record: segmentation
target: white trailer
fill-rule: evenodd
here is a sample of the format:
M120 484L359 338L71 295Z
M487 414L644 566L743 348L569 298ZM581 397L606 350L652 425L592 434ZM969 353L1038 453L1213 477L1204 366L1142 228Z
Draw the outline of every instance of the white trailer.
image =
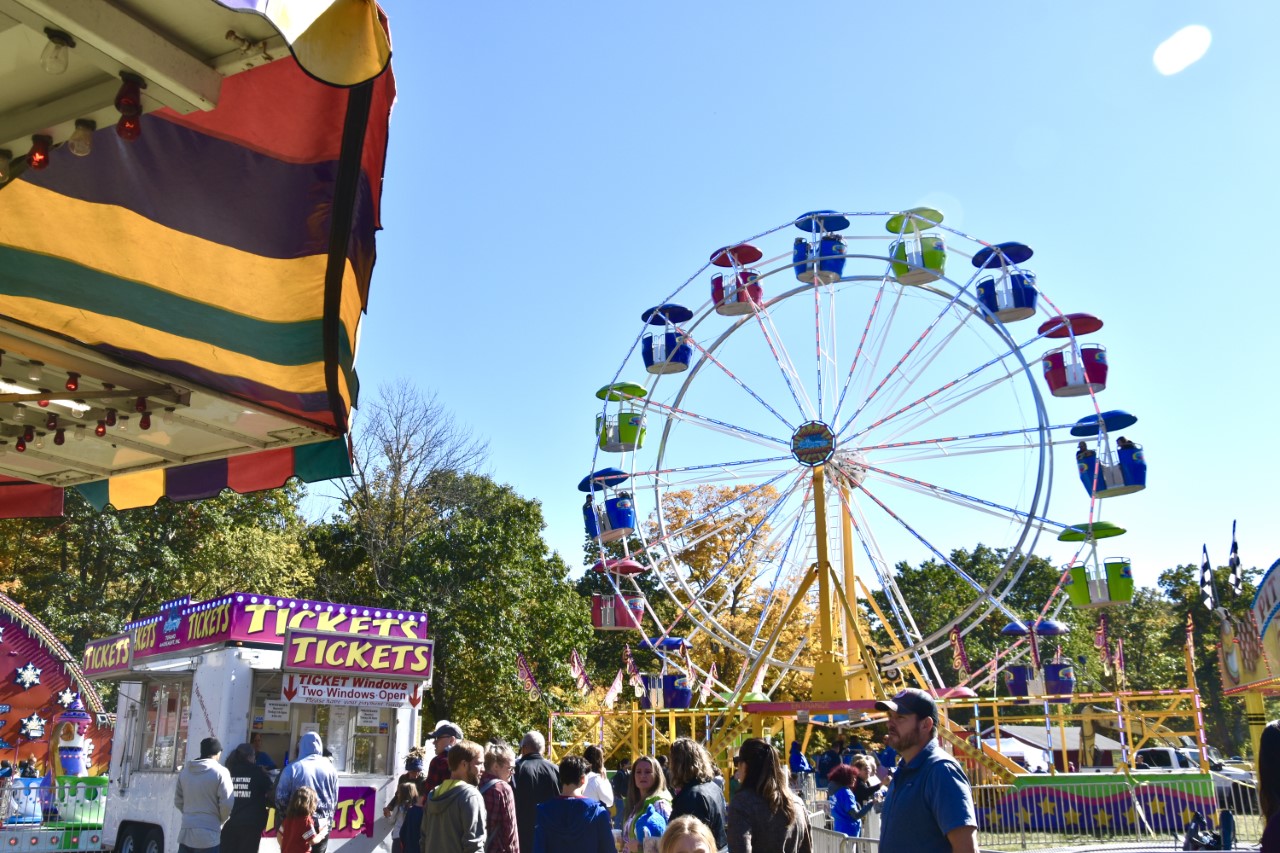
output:
M418 706L430 674L430 641L425 639L426 617L422 614L237 593L207 602L175 601L163 614L129 625L125 634L89 644L84 659L91 677L119 682L116 729L112 744L107 802L102 832L103 847L121 853L176 853L181 816L172 804L178 772L185 761L197 757L202 738L216 736L227 754L254 734L262 735L262 750L279 768L292 759L300 735L311 730L320 735L339 773L339 795L329 849L353 853L391 849L391 821L382 817L382 806L390 800L406 754L419 738ZM264 853L279 851L269 825L260 850Z

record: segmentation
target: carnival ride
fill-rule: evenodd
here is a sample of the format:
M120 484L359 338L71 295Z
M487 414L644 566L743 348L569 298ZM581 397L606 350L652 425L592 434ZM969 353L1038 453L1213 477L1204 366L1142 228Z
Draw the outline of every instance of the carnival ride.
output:
M772 714L813 713L815 720L848 721L903 684L917 684L945 697L963 698L1011 667L1023 667L1012 689L1032 697L1047 692L1035 638L1066 630L1056 618L1068 599L1085 608L1121 604L1133 597L1128 560L1100 557L1097 542L1125 531L1100 519L1100 500L1144 489L1147 463L1138 444L1117 435L1137 418L1097 405L1110 371L1105 348L1083 338L1102 329L1102 319L1087 313L1064 313L1039 287L1025 243L989 243L948 226L937 209L876 213L814 211L711 253L709 261L640 317L642 326L612 380L599 389L591 472L579 482L587 536L599 546L594 570L607 579L609 592L592 596L595 628L639 632L636 646L656 656L662 676L645 676L641 708L688 709L711 690L723 710L705 724L723 743L747 724L726 725L740 709ZM973 595L945 624L919 625L893 577L896 562L918 558L936 561ZM1080 546L1040 613L1016 613L1007 603L1044 531ZM946 684L935 658L994 615L1007 619L1012 652L974 672L964 684ZM1054 445L1073 445L1089 508L1084 523L1065 523L1049 516ZM992 580L979 582L948 556L957 542L977 542L999 549L1005 560ZM743 664L728 682L690 660L686 649L706 642L734 652ZM1093 413L1066 423L1047 411L1045 390L1053 397L1088 398ZM812 679L809 702L773 703L769 696L794 672ZM675 618L663 620L637 580L648 573L674 605ZM1071 693L1072 665L1058 661L1050 673L1052 692ZM812 621L809 632L782 654L778 638L797 621ZM863 604L887 632L888 644L875 640ZM887 612L871 594L872 586L884 591ZM725 617L751 611L753 624Z

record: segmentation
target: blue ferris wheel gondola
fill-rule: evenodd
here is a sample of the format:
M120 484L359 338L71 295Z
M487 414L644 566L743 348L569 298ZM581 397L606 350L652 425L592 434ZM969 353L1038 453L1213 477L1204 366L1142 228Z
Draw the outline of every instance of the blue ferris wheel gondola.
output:
M582 508L587 535L601 544L623 539L634 531L636 522L634 501L631 494L625 491L610 492L629 479L629 475L617 468L605 468L597 471L582 480L577 487L579 491L589 493ZM606 497L601 504L595 504L591 493L604 493Z
M850 226L850 221L847 217L832 210L818 210L804 213L795 220L796 228L811 233L827 233L843 231Z
M997 265L1002 266L1009 264L1020 265L1030 259L1034 253L1032 249L1025 244L1011 241L985 247L973 255L972 262L974 267L980 269L991 266L994 257Z
M642 320L649 325L663 327L661 332L646 332L642 340L642 355L646 370L650 374L661 375L679 373L687 370L692 356L692 347L687 343L686 337L675 327L692 319L694 313L684 306L673 303L666 303L649 309L642 313Z

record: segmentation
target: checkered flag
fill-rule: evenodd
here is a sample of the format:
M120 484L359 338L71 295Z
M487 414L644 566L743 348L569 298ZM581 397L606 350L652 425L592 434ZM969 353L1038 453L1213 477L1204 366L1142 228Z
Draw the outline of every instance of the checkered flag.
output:
M1211 612L1217 609L1218 604L1213 582L1212 570L1207 552L1207 546L1202 546L1202 562L1200 574L1200 587L1203 605Z
M1236 536L1236 523L1233 519L1233 526L1232 541L1229 560L1230 574L1230 583L1234 594L1237 596L1241 595L1243 587L1243 580Z

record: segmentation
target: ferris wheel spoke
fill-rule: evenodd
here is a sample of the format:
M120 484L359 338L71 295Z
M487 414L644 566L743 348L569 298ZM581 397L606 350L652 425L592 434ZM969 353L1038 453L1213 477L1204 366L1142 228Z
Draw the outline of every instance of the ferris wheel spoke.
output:
M691 589L686 578L678 570L674 572L676 584L683 590L688 603L682 611L680 619L690 615L696 610L703 618L715 623L715 616L707 611L707 603L703 600L707 593L733 563L763 525L767 524L803 480L802 476L798 476L779 497L760 520L751 529L741 542L736 545L721 564L696 591ZM673 566L680 563L679 554L672 554ZM667 548L671 547L670 536L663 536Z
M736 436L740 438L769 446L775 445L790 446L789 440L775 437L713 418L652 400L646 400L646 407L653 408L665 413L672 420L693 424L713 431Z
M948 501L956 505L1002 518L1018 521L1033 521L1042 526L1054 527L1061 530L1071 525L1054 521L1043 516L1027 513L1016 508L915 478L910 477L868 464L863 466L866 471L876 474L889 484L904 487L921 494L925 494Z
M855 440L880 426L913 410L919 406L928 403L944 393L957 388L995 365L1004 363L1005 359L1014 354L1011 350L994 357L982 364L946 382L922 395L910 403L884 416L850 435L850 440ZM1005 374L978 386L979 393L988 391L1021 374L1013 370L1006 368ZM961 398L961 402L967 402L974 395L968 395Z
M921 535L913 526L891 509L873 493L866 486L864 481L861 491L904 529L957 575L980 594L986 595L986 590L979 582L958 566L935 546ZM1017 619L1016 615L1002 604L998 603L1000 608L1010 619Z
M911 344L895 364L885 375L843 426L836 433L841 435L856 421L858 417L894 377L900 373L904 365L957 303L963 291L958 291L947 303L932 321L928 323L918 337Z
M725 500L713 506L701 515L684 523L681 527L671 531L664 531L662 535L646 544L652 546L668 545L672 543L686 531L692 529L736 504L744 501L781 480L794 471L789 469L783 471L766 481L756 485L747 491L730 496Z
M761 610L761 614L748 645L753 649L765 625L780 582L787 567L787 563L792 545L804 519L802 512L803 508L803 502L797 508L794 521L790 526L790 530L777 561L777 568L770 586L768 596Z
M703 347L691 335L676 326L678 332L685 335L685 341L700 353L702 358L719 369L732 381L759 403L785 426L789 432L794 431L795 426L789 421L753 389L744 382L711 352Z
M849 514L853 529L881 584L902 636L908 638L908 645L913 647L922 640L922 635L898 585L864 515L851 496L840 490L840 498L844 511ZM922 672L932 668L939 684L943 682L932 661L917 654L913 657Z
M792 460L791 454L777 456L733 461L719 462L635 472L631 477L636 478L644 477L665 478L672 474L712 470L724 470L729 468L779 462Z
M930 446L942 448L949 444L993 438L1019 436L1034 436L1041 432L1040 426L1026 428L1001 430L950 436L942 436L919 439L860 445L860 450L866 452ZM1044 430L1068 429L1075 424L1062 424L1045 427ZM1030 444L1001 447L995 449L1014 449L1025 450ZM1066 440L1053 442L1057 444L1070 443ZM938 455L946 455L944 451Z
M848 372L843 383L832 418L833 422L838 422L840 412L867 345L870 333L879 311L884 294L888 285L887 277L876 292L870 311Z
M782 374L783 379L802 417L812 418L812 406L809 402L796 368L779 335L767 310L756 310L752 313L774 359ZM805 399L804 404L801 400L802 395Z

